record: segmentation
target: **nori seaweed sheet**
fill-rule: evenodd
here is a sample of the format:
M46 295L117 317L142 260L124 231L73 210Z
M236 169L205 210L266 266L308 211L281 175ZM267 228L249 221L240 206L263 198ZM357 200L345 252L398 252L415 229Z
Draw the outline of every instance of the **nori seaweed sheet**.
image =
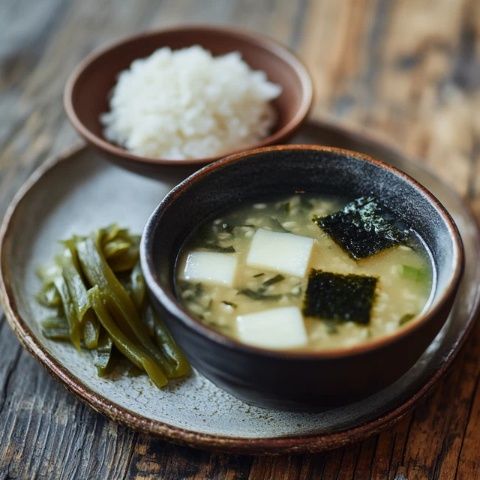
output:
M351 274L346 275L312 269L309 275L308 284L304 300L303 312L306 316L310 316L328 320L351 321L365 325L370 322L370 312L374 302L377 277Z
M410 236L409 230L403 227L388 209L380 204L374 197L360 197L346 205L342 210L322 218L314 217L313 221L321 228L354 259L360 259L370 256L390 247L407 242Z

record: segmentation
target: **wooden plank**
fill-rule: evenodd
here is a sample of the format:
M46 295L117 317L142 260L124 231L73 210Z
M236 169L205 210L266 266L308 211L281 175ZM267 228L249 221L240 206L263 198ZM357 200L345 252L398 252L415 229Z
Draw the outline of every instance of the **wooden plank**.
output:
M0 330L0 348L2 352L2 360L0 370L1 388L0 409L0 423L3 427L0 432L0 478L121 478L121 473L128 458L128 444L136 434L130 430L108 421L102 416L87 408L47 375L36 363L33 358L22 350L4 321ZM99 475L90 477L93 470Z
M475 388L472 396L473 400L471 407L468 413L468 422L462 440L461 450L456 467L456 477L460 480L468 480L472 478L480 472L480 439L478 433L478 427L480 424L480 375L477 370L475 382Z

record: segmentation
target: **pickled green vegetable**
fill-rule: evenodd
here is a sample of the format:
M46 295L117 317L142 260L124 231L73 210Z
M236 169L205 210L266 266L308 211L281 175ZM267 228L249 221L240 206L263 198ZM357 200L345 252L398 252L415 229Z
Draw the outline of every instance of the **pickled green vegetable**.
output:
M106 376L111 370L113 366L113 343L111 339L108 334L104 334L96 350L95 361L95 367L97 368L97 372L100 377Z
M74 346L78 349L80 349L80 343L81 339L80 334L80 328L81 328L76 311L74 301L71 296L68 286L63 275L59 275L54 281L55 286L57 289L62 300L63 310L68 323L71 340Z
M127 229L119 228L116 224L105 229L101 229L97 234L101 240L100 247L110 267L115 272L123 272L132 270L138 262L140 237L129 233Z
M52 282L48 282L44 284L41 290L36 297L37 301L42 305L46 307L53 308L62 306L62 301L59 295L58 291L55 286Z
M166 385L168 380L160 365L156 363L154 358L136 342L126 336L110 314L106 306L106 301L98 285L89 290L89 298L100 322L107 332L116 348L129 360L140 369L145 371L156 386L160 388Z
M138 261L136 265L133 269L130 276L130 286L132 298L138 310L142 310L144 308L146 300L146 288L144 279L139 262Z
M98 376L106 376L118 366L119 357L123 356L131 365L130 370L146 373L154 384L160 388L166 385L169 378L183 377L191 371L188 361L161 320L157 318L147 301L146 288L139 262L139 236L133 235L126 229L111 225L86 237L74 236L62 242L63 248L53 264L42 268L37 272L43 283L36 300L45 307L55 309L56 315L50 317L42 323L42 331L47 338L59 341L69 341L78 349L83 348L92 351Z
M191 371L190 365L183 352L178 346L171 335L171 334L159 317L155 313L149 305L146 310L145 314L151 318L152 318L152 322L155 342L162 351L170 365L168 369L169 377L174 378L182 377L188 375Z
M76 320L79 324L83 324L83 320L90 307L87 295L87 289L79 272L78 268L75 264L76 262L69 248L67 248L58 260L59 263L62 268L63 276L68 288L73 305L75 310Z
M100 327L96 318L93 312L88 312L87 317L84 322L83 329L83 340L85 348L89 350L96 349L98 346L100 334Z
M78 243L77 247L80 263L89 283L98 287L103 296L104 301L107 307L111 312L123 333L130 339L135 339L138 343L150 356L158 361L165 369L168 373L169 366L150 336L129 293L123 286L109 266L99 248L101 238L98 232L94 238L90 237Z
M50 339L61 341L70 341L70 331L69 326L65 319L60 317L49 317L42 322L42 332L44 336Z

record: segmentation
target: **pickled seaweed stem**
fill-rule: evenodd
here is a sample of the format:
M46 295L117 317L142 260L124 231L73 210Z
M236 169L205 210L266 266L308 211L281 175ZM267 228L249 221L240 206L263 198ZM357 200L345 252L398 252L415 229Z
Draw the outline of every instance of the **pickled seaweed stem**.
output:
M40 304L56 312L42 323L42 332L47 338L58 341L69 341L78 349L91 350L99 377L107 375L116 367L121 356L125 357L133 369L139 372L145 372L157 387L164 387L170 378L178 378L187 375L191 370L188 361L161 320L157 317L148 303L145 283L140 267L138 250L140 238L115 224L86 237L74 236L62 242L63 249L51 266L40 268L37 272L42 281L42 287L36 297Z

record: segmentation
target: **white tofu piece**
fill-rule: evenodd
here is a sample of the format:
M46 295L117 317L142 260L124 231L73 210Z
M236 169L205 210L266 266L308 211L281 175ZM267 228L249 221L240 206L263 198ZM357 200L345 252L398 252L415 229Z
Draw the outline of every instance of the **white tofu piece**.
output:
M288 274L299 277L303 277L306 272L311 254L314 240L311 238L288 233L275 232L262 229L258 229L255 233L252 240L246 262L249 266L266 269Z
M237 255L213 252L194 251L188 254L182 276L184 280L218 284L228 286L233 286L235 274L237 266Z
M239 339L245 343L256 346L274 349L284 349L304 346L307 342L307 335L302 315L298 307L291 306L272 309L238 316L236 320Z

